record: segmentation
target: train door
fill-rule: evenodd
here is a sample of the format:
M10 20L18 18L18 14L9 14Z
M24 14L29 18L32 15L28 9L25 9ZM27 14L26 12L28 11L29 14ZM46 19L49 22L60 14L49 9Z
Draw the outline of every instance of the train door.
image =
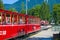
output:
M32 24L31 22L32 26L32 32L34 32L38 29L37 28L36 24L37 26L36 21L34 16L32 19Z
M32 21L33 23L33 18L29 17L28 20L28 31L27 29L28 33L32 33L33 31L33 27L32 29L33 24Z
M16 14L12 14L12 34L13 36L12 37L18 36L18 26L19 28L18 21L18 15Z
M35 18L35 22L36 26L35 24L36 28L36 32L37 31L41 29L40 22L40 18Z
M26 29L25 20L25 16L19 16L19 26L20 24L19 28L19 32L20 36L27 34L26 33Z
M4 12L3 17L3 27L4 25L3 30L7 31L6 32L6 36L5 34L4 39L10 38L12 34L12 25L11 20L12 16L9 11L8 13L6 12Z
M40 30L40 20L38 18L30 17L28 21L29 29L29 33L30 33Z

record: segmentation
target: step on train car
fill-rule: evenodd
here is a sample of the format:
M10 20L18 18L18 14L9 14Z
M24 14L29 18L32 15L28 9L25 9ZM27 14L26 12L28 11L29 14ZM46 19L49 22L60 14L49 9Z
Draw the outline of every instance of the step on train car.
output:
M5 40L9 39L20 36L25 35L30 33L35 32L39 30L40 30L41 26L40 28L40 18L36 17L23 14L17 13L18 12L13 12L5 10L0 9L0 40Z

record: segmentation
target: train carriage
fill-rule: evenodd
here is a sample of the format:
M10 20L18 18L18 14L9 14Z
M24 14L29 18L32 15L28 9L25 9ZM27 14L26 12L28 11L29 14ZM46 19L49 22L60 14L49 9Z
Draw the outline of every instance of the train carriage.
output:
M40 31L40 18L26 15L24 14L20 14L16 12L6 11L8 10L1 10L0 8L0 40L4 40L9 39L20 36L34 32L38 31L39 29Z

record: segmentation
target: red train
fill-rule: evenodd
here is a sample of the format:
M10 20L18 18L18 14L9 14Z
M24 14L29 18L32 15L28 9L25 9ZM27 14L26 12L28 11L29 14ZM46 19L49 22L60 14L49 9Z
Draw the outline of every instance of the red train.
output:
M13 38L19 36L25 35L30 33L35 32L41 29L40 24L40 18L36 17L23 14L20 14L16 12L6 11L8 10L1 10L0 8L0 40L5 40Z

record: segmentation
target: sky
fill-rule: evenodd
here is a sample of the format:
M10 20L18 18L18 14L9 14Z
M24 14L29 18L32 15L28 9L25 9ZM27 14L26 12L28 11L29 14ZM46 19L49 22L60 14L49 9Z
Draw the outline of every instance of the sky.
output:
M3 3L6 4L12 4L16 2L17 1L19 0L3 0Z

